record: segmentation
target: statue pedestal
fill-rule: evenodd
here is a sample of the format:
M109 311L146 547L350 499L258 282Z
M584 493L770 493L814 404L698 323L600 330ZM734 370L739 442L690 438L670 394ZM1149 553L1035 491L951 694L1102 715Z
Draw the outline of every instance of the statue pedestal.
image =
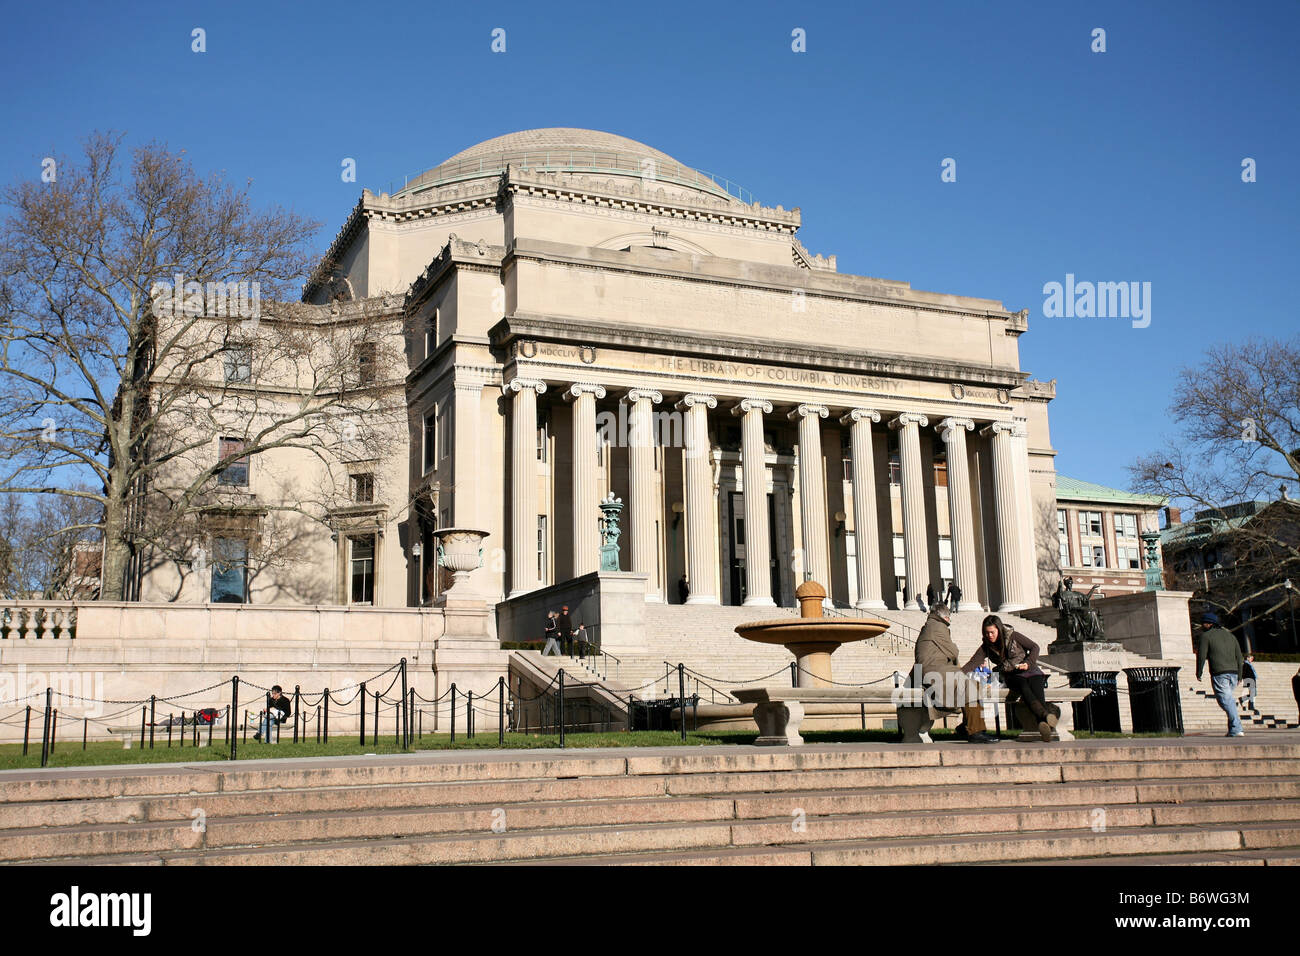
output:
M1058 640L1049 645L1041 660L1074 675L1086 672L1095 673L1110 673L1115 675L1117 694L1125 685L1124 669L1130 656L1121 643L1104 641L1081 641L1071 642ZM1123 692L1118 700L1119 731L1125 733L1132 733L1132 717L1127 695ZM1086 724L1076 721L1076 729L1086 729Z

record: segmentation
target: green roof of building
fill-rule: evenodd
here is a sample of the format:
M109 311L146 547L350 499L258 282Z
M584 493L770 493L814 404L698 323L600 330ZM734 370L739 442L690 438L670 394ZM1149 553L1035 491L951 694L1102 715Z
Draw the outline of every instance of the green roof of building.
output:
M1058 473L1056 477L1056 496L1058 501L1064 500L1071 501L1077 500L1119 504L1140 504L1155 507L1163 506L1167 500L1164 496L1132 493L1080 480Z

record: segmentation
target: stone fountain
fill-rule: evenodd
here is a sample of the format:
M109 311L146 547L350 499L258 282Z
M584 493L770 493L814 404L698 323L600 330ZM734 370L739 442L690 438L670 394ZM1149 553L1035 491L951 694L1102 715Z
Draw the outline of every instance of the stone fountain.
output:
M798 665L797 687L832 687L831 654L843 644L873 638L888 630L889 622L871 617L823 617L823 603L827 595L825 588L817 582L808 579L797 588L795 594L800 606L801 617L794 620L787 618L744 623L734 629L741 637L755 642L784 645L794 655Z

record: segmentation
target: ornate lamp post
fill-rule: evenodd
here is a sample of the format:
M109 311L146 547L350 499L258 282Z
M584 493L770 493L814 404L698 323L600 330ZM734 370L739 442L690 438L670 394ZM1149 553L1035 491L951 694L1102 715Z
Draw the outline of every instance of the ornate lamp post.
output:
M601 543L600 550L600 571L620 571L618 542L621 532L619 525L621 511L625 508L622 500L611 493L599 505L601 511L600 524Z
M1148 531L1139 535L1145 544L1146 562L1145 578L1146 582L1144 590L1148 592L1162 590L1162 570L1159 563L1158 545L1160 536L1159 531Z
M1286 591L1288 605L1288 609L1290 614L1293 645L1300 648L1300 642L1297 641L1297 637L1294 606L1292 593L1296 588L1289 578L1284 583L1284 587Z

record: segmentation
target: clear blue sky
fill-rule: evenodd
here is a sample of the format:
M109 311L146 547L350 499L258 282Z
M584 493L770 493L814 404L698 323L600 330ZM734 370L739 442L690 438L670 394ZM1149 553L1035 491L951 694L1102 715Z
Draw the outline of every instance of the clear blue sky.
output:
M1300 191L1296 187L1299 3L840 3L805 11L790 3L473 4L353 2L226 2L85 4L83 9L10 4L0 42L0 181L37 177L42 156L75 150L91 129L122 129L133 143L155 139L188 151L197 167L253 180L257 200L283 203L324 222L320 242L328 243L365 186L380 190L481 140L519 129L568 125L618 132L742 184L766 204L803 208L802 242L814 252L837 254L839 271L904 280L920 289L988 297L1031 312L1021 366L1038 378L1059 380L1050 418L1059 472L1126 488L1125 465L1170 431L1163 417L1177 369L1214 341L1294 334ZM1136 330L1127 319L1044 318L1042 286L1068 274L1087 280L1152 282L1152 324ZM357 159L358 183L340 181L342 158ZM1258 161L1258 182L1241 182L1242 158ZM507 53L491 53L491 30L506 29ZM807 30L807 53L791 52L791 30ZM206 29L207 53L190 52L194 27ZM940 182L940 163L957 160L957 183ZM1106 29L1106 53L1090 52L1095 27Z

